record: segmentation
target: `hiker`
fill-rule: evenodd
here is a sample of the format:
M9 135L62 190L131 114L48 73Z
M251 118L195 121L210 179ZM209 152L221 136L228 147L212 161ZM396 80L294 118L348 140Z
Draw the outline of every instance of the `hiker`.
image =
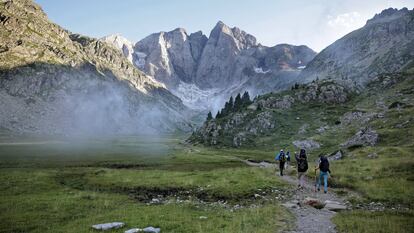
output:
M286 156L283 149L281 149L280 152L275 158L276 162L278 160L279 162L280 176L283 176L283 172L286 160Z
M290 151L288 151L287 150L286 155L285 169L286 171L289 167L290 162L291 158L290 155Z
M324 180L324 193L327 193L328 188L328 176L329 176L331 172L329 168L329 162L328 160L325 156L321 155L319 160L318 165L315 169L315 174L318 169L320 170L319 178L317 181L317 190L320 191L320 186L322 177Z
M301 149L299 154L298 155L296 151L295 154L295 158L297 163L298 179L298 188L304 188L304 180L308 167L307 157L305 149Z

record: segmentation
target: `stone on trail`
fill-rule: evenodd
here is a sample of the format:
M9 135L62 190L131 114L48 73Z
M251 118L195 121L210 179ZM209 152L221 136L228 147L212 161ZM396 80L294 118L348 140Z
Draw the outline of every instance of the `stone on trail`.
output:
M314 198L306 197L303 202L305 204L311 206L315 208L320 209L324 207L324 204L319 201L319 200Z
M92 226L93 229L100 230L105 230L116 229L124 227L125 223L121 222L114 222L110 223L98 224Z
M346 206L340 203L335 201L330 201L328 200L324 202L325 206L324 208L331 211L337 211L346 210L347 208Z
M287 208L298 208L299 206L299 202L295 200L287 202L281 205L285 206Z
M149 227L147 227L143 229L143 232L150 233L158 233L160 232L160 228L155 228L151 226Z

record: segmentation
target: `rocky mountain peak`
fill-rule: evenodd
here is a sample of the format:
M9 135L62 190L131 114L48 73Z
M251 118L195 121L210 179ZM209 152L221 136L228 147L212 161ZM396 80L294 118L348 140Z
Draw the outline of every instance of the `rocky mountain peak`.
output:
M404 7L405 8L400 9L400 10L396 8L389 8L382 11L381 13L377 14L371 19L367 21L367 24L376 23L378 23L390 21L398 18L402 16L413 12L413 10L411 10L411 11Z
M256 39L255 37L236 27L231 28L225 24L221 21L220 20L212 30L209 37L210 40L219 40L221 36L223 34L233 38L239 50L246 49L257 45L256 43Z
M108 43L118 49L122 51L125 57L132 63L133 59L133 43L124 37L119 34L115 34L107 36L106 36L100 39L100 41L102 41Z

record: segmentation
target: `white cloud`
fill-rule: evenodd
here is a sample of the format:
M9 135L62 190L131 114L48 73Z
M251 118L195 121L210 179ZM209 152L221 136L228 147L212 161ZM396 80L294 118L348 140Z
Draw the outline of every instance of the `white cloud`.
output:
M327 23L330 27L334 27L335 28L340 27L352 29L357 28L363 25L364 21L364 20L361 14L355 11L351 12L345 13L334 16L328 15L328 19Z

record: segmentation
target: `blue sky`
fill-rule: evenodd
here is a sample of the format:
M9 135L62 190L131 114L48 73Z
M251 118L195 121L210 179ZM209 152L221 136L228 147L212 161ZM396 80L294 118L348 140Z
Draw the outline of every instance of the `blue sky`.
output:
M139 0L70 0L66 1L50 0L35 0L44 10L52 21L73 32L99 38L106 35L118 33L135 42L154 32L167 31L180 27L185 28L189 33L201 30L208 36L215 24L220 20L232 27L236 26L255 36L260 44L271 46L281 43L288 43L297 45L304 44L315 50L319 51L345 34L364 25L367 19L371 18L383 9L390 7L399 8L406 7L410 9L414 9L414 1L410 0L320 0L253 0Z

